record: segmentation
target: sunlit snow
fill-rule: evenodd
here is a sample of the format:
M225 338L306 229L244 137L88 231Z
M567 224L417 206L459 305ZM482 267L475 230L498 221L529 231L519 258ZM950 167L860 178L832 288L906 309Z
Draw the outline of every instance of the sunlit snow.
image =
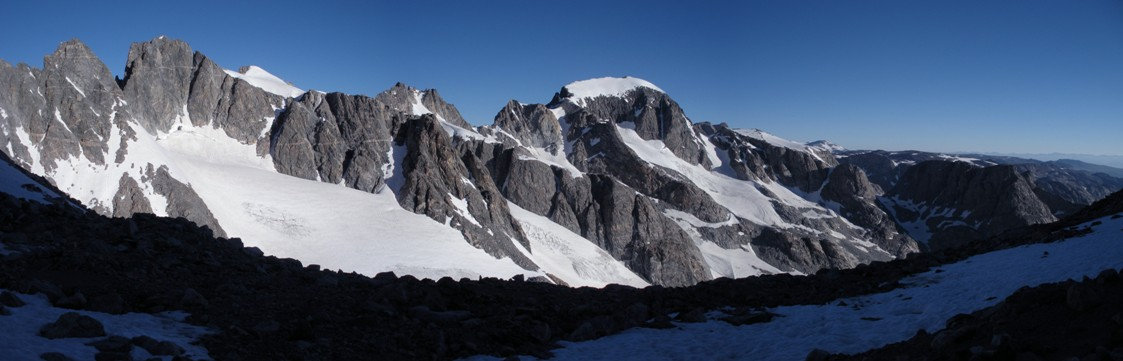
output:
M288 98L294 98L303 95L304 91L283 80L259 67L250 65L244 73L224 69L224 72L232 77L241 79L267 92Z
M594 98L601 96L622 96L632 89L643 87L662 92L664 91L651 83L645 80L633 77L604 77L579 81L568 84L564 87L574 96L570 99L575 99L578 103L583 105L583 99Z

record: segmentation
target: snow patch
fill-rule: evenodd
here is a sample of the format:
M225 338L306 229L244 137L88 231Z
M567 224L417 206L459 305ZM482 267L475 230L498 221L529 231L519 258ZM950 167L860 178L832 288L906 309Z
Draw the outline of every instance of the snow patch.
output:
M116 315L97 312L57 308L52 306L43 294L30 295L17 294L26 304L20 307L7 307L12 315L0 316L0 329L4 329L4 337L0 337L0 348L3 352L5 359L28 360L40 360L39 355L49 352L58 352L66 355L75 360L93 360L97 351L94 347L84 344L102 338L72 338L48 339L38 335L39 328L49 322L54 322L63 313L74 312L94 318L101 322L107 334L130 338L138 336L148 336L160 341L170 341L183 348L186 356L192 359L211 359L206 349L194 344L200 337L214 331L202 327L188 324L184 320L188 314L181 312L164 312L155 314L131 313ZM146 352L134 349L134 356L142 354L149 356Z
M573 178L578 178L584 174L571 163L563 152L557 151L552 152L544 148L538 147L522 147L526 152L526 154L517 154L519 160L533 160L563 169Z
M470 212L468 206L468 202L466 198L458 198L451 194L449 194L450 202L456 207L455 211L465 219L478 227L483 227L474 217Z
M432 111L425 106L422 100L425 92L417 90L413 90L413 99L410 112L414 115L418 116L426 114L432 114L439 122L442 127L449 136L455 138L470 139L483 141L486 143L500 143L493 137L486 137L474 130L466 129L448 122L442 115Z
M85 97L85 93L68 77L65 77L65 79L79 94L83 97Z
M710 270L711 276L715 278L723 277L736 278L767 274L784 273L782 271L760 259L750 245L743 245L737 248L729 249L724 248L717 244L704 238L698 228L715 228L738 224L736 219L732 214L726 222L714 223L706 222L689 213L667 208L664 213L689 235L702 254Z
M295 98L304 94L304 91L283 80L259 67L250 65L247 69L245 73L241 73L224 69L225 73L232 77L244 80L246 82L267 92L288 98Z

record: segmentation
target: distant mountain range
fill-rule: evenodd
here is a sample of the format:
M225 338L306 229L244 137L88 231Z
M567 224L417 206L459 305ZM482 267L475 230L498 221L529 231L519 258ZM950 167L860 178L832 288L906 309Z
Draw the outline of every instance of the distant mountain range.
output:
M181 41L162 37L130 46L124 79L117 79L89 48L76 39L62 44L39 68L0 62L0 144L0 148L21 169L20 189L38 188L44 191L14 195L47 203L66 196L50 193L54 187L93 211L118 218L143 213L185 218L270 253L324 266L370 274L388 270L430 278L524 275L532 280L577 286L603 286L607 284L684 286L715 278L779 273L810 274L824 268L848 268L987 237L1013 227L1047 222L1123 188L1118 169L1073 161L1046 162L917 152L853 151L826 142L798 143L758 130L692 121L674 99L653 84L637 78L598 78L566 84L545 103L507 102L488 126L473 127L435 90L420 90L400 83L373 97L301 89L254 66L228 71Z
M1063 153L998 153L982 152L982 154L993 156L1002 156L1027 159L1032 159L1042 161L1069 160L1074 160L1093 164L1109 166L1118 169L1123 168L1123 155L1105 155L1085 154Z

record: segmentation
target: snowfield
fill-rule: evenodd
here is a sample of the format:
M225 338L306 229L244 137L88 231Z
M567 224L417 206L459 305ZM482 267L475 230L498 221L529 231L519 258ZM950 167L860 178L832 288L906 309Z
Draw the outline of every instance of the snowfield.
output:
M889 292L837 300L827 305L806 305L779 307L769 310L779 315L770 322L737 327L715 320L699 323L678 323L676 328L663 330L636 328L619 334L585 342L562 342L563 348L555 350L555 360L801 360L813 349L818 348L834 353L857 353L911 338L920 328L932 333L942 329L947 319L957 314L973 312L997 304L1022 287L1095 276L1104 269L1123 269L1123 218L1113 219L1105 216L1091 234L1054 243L1029 245L978 255L956 263L945 265L903 280L904 287Z
M611 97L615 96L617 97L625 95L630 90L641 87L644 87L661 92L665 92L650 82L638 78L626 76L622 78L614 77L607 77L584 80L571 83L565 86L573 96L572 98L576 104L584 106L584 99L589 99L602 96Z
M171 134L159 141L176 166L176 177L189 182L230 237L241 237L247 246L259 247L268 254L297 259L305 263L371 275L385 270L424 278L492 276L506 278L519 274L537 275L518 266L509 259L497 259L467 243L460 232L426 216L409 212L400 207L391 191L373 194L338 185L302 179L275 172L270 159L257 157L252 145L242 145L222 134L208 131L184 131ZM226 150L216 155L215 150Z

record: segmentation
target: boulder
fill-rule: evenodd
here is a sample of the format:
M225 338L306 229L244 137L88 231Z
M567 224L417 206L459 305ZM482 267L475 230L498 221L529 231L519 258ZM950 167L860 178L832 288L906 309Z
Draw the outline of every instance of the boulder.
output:
M68 312L63 314L54 322L45 325L39 330L39 335L48 339L69 338L87 338L105 336L106 334L102 324L97 319L74 312Z

